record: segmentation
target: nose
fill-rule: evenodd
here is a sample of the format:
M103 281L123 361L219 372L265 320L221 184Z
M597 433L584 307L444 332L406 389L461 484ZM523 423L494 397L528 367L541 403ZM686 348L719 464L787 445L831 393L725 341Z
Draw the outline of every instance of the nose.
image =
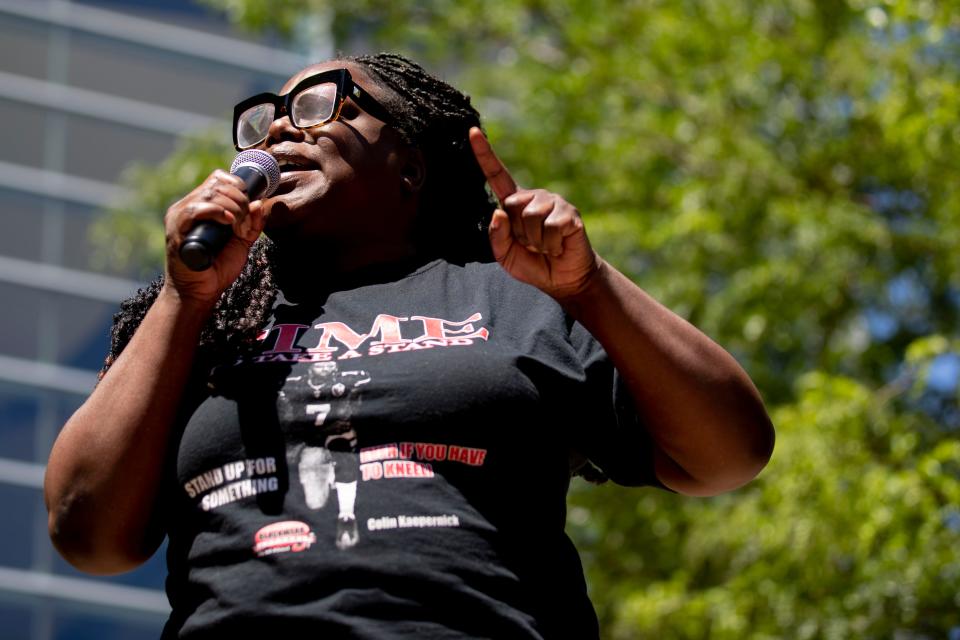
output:
M285 111L278 114L271 124L268 130L268 134L265 142L267 146L283 141L302 141L304 138L304 131L295 127Z

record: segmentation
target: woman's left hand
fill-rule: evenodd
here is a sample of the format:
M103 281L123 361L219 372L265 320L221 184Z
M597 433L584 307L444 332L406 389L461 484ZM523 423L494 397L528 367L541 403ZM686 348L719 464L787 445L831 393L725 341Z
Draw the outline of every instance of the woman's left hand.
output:
M659 303L623 274L610 267L592 250L577 209L560 197L544 190L520 190L479 129L473 128L469 135L474 153L487 180L504 209L495 211L490 227L490 239L495 258L513 277L535 286L564 304L566 311L595 337L609 356L632 394L641 421L653 441L654 471L659 481L672 490L689 495L712 495L738 487L756 476L770 458L775 434L757 390L736 360L697 328ZM644 461L631 459L631 438L594 443L595 451L612 455L613 464L604 469L631 478L636 471L647 473Z
M600 268L601 260L591 246L578 210L557 194L541 189L530 190L519 188L479 128L473 127L469 133L471 146L479 164L502 208L496 210L490 222L489 233L493 254L502 267L516 279L535 286L558 300L570 298L582 292Z

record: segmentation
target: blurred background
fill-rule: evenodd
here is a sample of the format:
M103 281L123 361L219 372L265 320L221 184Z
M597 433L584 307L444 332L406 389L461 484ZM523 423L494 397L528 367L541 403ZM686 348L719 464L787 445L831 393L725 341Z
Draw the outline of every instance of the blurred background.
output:
M109 323L118 303L162 269L162 212L212 170L231 161L229 113L238 98L277 87L302 65L334 54L398 50L472 95L497 151L521 184L555 190L580 207L597 250L651 293L731 350L758 384L779 429L775 457L757 481L731 494L704 500L574 481L567 528L579 547L606 638L960 640L960 180L960 2L923 0L536 0L391 2L387 0L0 0L0 246L0 638L156 638L167 612L162 551L137 572L110 579L84 577L60 560L48 542L41 490L43 466L58 429L89 391L107 348Z
M238 35L223 16L187 0L73 2L38 0L0 2L0 121L6 122L0 152L0 398L0 638L17 640L157 638L169 608L162 590L165 571L162 552L137 572L107 580L82 575L59 558L48 540L41 491L43 466L59 428L90 391L108 345L108 330L118 303L159 272L157 258L132 247L115 260L114 243L124 244L123 231L95 230L110 206L141 193L135 183L121 180L124 171L137 164L146 168L170 156L183 136L206 132L229 144L230 105L254 91L274 90L307 59L272 39ZM136 210L151 234L161 231L152 212Z

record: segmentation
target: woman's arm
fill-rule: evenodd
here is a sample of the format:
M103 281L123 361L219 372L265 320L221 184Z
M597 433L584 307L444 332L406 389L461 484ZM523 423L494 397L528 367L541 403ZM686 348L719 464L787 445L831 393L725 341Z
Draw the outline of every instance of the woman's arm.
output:
M654 463L658 479L667 487L688 495L711 495L736 488L756 476L771 456L775 433L756 388L732 356L689 323L669 310L600 258L591 247L577 209L558 196L544 190L519 190L479 129L473 129L470 138L479 163L504 209L495 211L489 227L494 257L513 277L536 286L559 301L599 341L628 385L638 410L655 444Z
M117 573L134 568L151 556L164 535L153 517L171 429L188 378L200 332L211 309L191 305L165 286L133 337L85 403L70 418L59 435L50 456L44 485L51 539L62 555L78 569L99 574Z
M629 388L642 419L655 441L654 466L658 479L669 488L688 495L712 495L734 489L754 478L767 463L774 445L774 431L758 393L749 378L732 356L685 320L669 310L608 264L601 261L595 274L578 294L560 300L566 309L601 343Z
M170 207L166 215L167 261L165 284L130 341L92 393L61 430L48 461L44 487L50 537L61 554L78 569L99 574L117 573L137 567L155 551L163 536L162 523L158 522L157 499L169 447L169 439L192 367L200 333L222 291L239 275L250 247L259 234L263 223L259 205L249 205L239 178L218 170L186 197ZM180 262L178 254L181 239L200 219L233 224L235 234L209 270L193 273Z

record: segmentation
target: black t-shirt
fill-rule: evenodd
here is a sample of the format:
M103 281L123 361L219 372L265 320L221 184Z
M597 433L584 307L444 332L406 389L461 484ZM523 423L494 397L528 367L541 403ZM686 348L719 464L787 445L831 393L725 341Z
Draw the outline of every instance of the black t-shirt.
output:
M588 599L579 558L564 531L569 447L579 449L619 484L655 484L649 440L601 347L548 296L511 278L496 263L459 266L437 260L396 281L334 292L306 306L278 298L257 350L214 368L174 448L169 504L168 593L173 609L164 637L218 637L222 635L295 632L332 638L596 638L597 618Z

